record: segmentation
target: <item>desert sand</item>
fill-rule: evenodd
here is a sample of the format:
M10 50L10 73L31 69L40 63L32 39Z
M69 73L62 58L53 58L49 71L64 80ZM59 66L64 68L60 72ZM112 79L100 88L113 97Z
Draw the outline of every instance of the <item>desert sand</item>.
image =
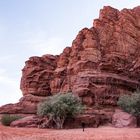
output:
M15 128L7 127L0 125L0 140L140 140L140 128L115 128L109 127L91 128L86 128L84 132L83 133L82 129L65 129L61 130L49 129L28 128Z

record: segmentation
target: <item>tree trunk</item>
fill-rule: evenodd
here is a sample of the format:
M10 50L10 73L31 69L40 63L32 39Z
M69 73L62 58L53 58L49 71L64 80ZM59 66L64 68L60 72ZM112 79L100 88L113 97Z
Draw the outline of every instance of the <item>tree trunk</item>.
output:
M61 117L61 118L57 116L58 117L53 118L54 122L56 123L57 129L63 129L63 125L65 120L65 117Z

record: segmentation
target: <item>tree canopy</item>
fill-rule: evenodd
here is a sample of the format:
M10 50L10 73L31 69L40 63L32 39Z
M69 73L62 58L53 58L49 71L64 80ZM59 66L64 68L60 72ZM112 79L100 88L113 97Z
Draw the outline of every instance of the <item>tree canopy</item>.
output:
M75 95L71 93L59 94L61 93L57 94L53 96L48 97L46 100L38 105L37 113L42 116L46 115L56 123L57 128L63 128L63 126L64 122L67 117L73 117L80 113L81 113L84 108L80 101L79 97L75 96Z

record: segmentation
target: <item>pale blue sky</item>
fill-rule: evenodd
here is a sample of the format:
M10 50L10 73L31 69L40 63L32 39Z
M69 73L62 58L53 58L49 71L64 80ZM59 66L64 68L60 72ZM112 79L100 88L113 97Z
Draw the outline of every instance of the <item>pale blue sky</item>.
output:
M61 53L63 49L67 46L71 46L72 41L80 30L85 27L92 27L93 19L98 18L99 10L104 6L109 5L120 10L123 8L132 8L140 5L140 0L0 0L0 105L17 102L22 95L19 88L21 75L21 70L24 66L24 62L31 56L40 56L49 53L53 54L57 54Z

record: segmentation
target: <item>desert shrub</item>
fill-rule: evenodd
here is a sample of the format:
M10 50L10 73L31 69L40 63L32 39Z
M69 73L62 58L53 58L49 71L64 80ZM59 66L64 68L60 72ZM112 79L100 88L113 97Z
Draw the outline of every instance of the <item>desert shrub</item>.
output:
M140 114L140 92L138 89L137 91L130 95L123 95L119 98L118 103L118 104L124 111L136 116L139 116Z
M12 115L6 114L4 115L3 115L1 119L1 123L6 126L10 126L11 122L12 122L21 118L20 116Z
M71 93L68 93L64 94L57 94L53 96L48 97L46 100L38 105L37 113L42 116L47 115L51 121L51 118L55 123L58 129L59 127L59 129L63 128L63 126L64 122L67 117L73 117L77 115L83 111L84 107L81 103L80 98L76 96Z

